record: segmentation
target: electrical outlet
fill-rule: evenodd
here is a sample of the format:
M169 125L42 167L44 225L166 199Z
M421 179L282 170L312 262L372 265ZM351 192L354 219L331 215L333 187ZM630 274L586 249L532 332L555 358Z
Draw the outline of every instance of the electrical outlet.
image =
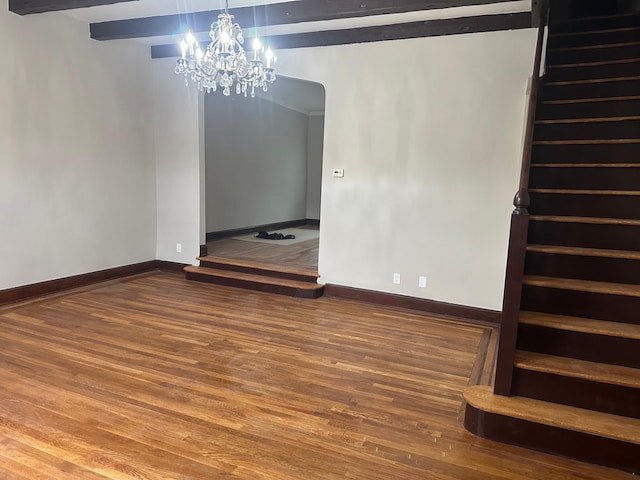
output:
M181 243L177 243L176 246L176 251L177 253L181 253L182 251L182 245Z
M394 273L393 276L393 284L400 285L401 281L401 278L400 273Z
M419 281L418 286L421 288L426 288L427 286L427 277L425 276L419 276Z

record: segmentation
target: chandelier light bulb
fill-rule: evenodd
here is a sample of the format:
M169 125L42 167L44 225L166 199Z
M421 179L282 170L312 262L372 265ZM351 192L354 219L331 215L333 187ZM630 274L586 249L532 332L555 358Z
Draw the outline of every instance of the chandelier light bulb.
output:
M185 39L188 45L191 46L196 42L196 40L191 31L189 30L187 34L186 35Z
M185 59L187 54L188 46L187 42L184 40L183 39L180 45L182 54L182 59Z
M267 61L267 65L266 66L267 68L271 68L271 64L274 59L274 55L273 51L269 48L268 48L265 53L265 57Z

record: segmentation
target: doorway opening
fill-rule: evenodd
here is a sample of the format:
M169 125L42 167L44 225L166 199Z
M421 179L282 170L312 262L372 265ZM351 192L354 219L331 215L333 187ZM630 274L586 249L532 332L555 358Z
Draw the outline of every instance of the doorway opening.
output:
M318 262L325 98L324 86L316 83L280 76L267 93L261 92L254 99L233 94L228 98L219 93L205 94L204 107L205 155L205 179L207 255L245 263L252 263L265 268L277 268L317 274ZM255 236L261 231L296 237L282 240L259 239Z

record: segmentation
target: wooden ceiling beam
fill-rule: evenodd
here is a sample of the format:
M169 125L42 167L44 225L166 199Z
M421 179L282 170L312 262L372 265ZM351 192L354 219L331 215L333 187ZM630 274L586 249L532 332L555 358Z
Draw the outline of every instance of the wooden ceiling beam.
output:
M133 1L139 0L9 0L9 11L21 15L35 14L48 12L88 7L113 4L117 3Z
M504 14L444 19L390 25L348 29L273 36L263 39L272 49L277 50L308 47L330 46L381 41L483 32L490 31L523 29L532 27L531 12ZM178 57L182 54L177 44L151 46L151 52L152 58L161 58Z
M482 5L508 2L516 0L404 0L400 2L396 0L303 0L248 7L232 8L231 12L239 24L244 28L340 19L428 10L464 6ZM91 38L98 40L108 40L170 35L183 33L188 29L194 32L207 32L220 11L207 11L184 14L168 15L94 23L90 24Z

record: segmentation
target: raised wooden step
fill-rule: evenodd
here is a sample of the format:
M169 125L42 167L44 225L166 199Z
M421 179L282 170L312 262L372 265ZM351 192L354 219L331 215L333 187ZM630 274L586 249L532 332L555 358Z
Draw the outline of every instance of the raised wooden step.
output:
M534 132L534 141L545 140L600 139L640 138L640 119L634 118L624 117L615 119L584 121L542 121L535 125Z
M571 163L586 163L590 164L621 163L636 163L640 164L640 144L597 144L593 145L567 144L534 144L532 152L532 164Z
M246 261L213 256L198 257L200 266L222 270L226 270L273 277L308 282L316 284L318 279L318 274L313 271L305 270L284 266L280 266L252 261Z
M574 317L523 311L520 315L518 342L516 347L520 350L535 352L551 355L575 358L595 362L599 362L636 368L640 368L640 325L636 325Z
M584 32L576 32L568 34L551 34L548 38L548 46L550 49L582 47L589 46L597 46L609 44L626 43L640 41L640 27L627 27Z
M513 394L545 401L635 418L640 418L640 369L543 354L534 352L517 351L513 381Z
M640 285L625 284L525 275L523 282L521 306L523 310L586 318L633 324L640 324Z
M636 220L613 219L609 218L555 216L534 216L530 217L528 244L581 247L590 248L635 251L640 243L640 221Z
M620 166L615 164L611 166L603 165L597 167L585 166L578 164L570 164L566 166L536 166L531 169L529 189L545 189L556 188L580 190L596 189L601 190L632 191L640 189L640 163Z
M299 281L227 270L204 267L188 266L184 270L187 279L203 282L242 288L259 291L279 294L302 298L317 298L321 296L323 292L324 286L319 284L315 284L305 281Z
M606 48L592 48L576 50L572 49L566 50L548 51L546 59L548 65L579 65L590 64L620 60L632 59L640 57L640 42L635 42L626 44L605 45Z
M596 217L640 220L640 194L634 191L630 192L624 191L594 191L544 190L540 191L530 190L531 203L529 210L532 215L553 215L583 217Z
M577 279L594 281L640 285L640 251L622 251L573 247L537 246L528 246L525 263L525 273L529 275Z
M581 33L590 34L598 31L625 28L636 28L640 23L640 16L634 12L633 14L611 15L598 17L582 18L559 22L551 22L550 29L552 35L557 36L561 34Z
M640 95L640 81L634 77L627 80L628 76L621 79L612 79L608 81L593 82L587 83L570 83L566 84L550 83L545 83L543 91L543 96L544 102L563 100L586 99L595 99L623 97L636 97Z
M640 473L640 420L521 397L509 397L494 395L491 388L486 386L472 386L464 390L464 399L466 404L464 425L469 431L484 438L522 446L620 469L634 473Z
M557 82L562 82L593 79L605 79L625 77L631 77L640 75L640 59L626 59L622 61L584 65L584 66L571 65L567 66L547 66L545 73L545 84Z

